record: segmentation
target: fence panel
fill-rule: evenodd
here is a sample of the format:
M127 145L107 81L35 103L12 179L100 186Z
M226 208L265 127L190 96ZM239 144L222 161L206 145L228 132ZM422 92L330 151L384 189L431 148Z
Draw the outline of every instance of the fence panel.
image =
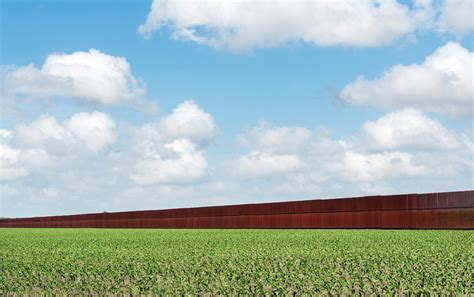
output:
M0 218L0 227L59 228L375 228L398 229L474 229L474 202L473 191L460 191L456 192L371 196L355 198L315 200L218 206L161 210L136 211L109 213L105 212L101 213L24 218Z

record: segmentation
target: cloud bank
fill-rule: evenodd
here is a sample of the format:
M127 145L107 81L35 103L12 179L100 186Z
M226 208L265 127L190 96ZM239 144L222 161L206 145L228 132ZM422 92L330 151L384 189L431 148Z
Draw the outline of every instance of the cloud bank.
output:
M378 46L391 43L414 31L416 27L416 23L409 9L395 1L301 1L290 4L286 1L275 1L271 3L255 1L166 1L158 0L153 2L150 12L145 23L139 26L138 31L142 34L147 35L166 26L171 27L173 38L189 41L217 48L227 49L238 52L258 48L278 46L291 41L302 41L321 46L339 45L360 46Z
M162 207L172 207L213 204L313 198L317 197L390 193L463 188L471 182L474 165L472 135L451 130L419 110L407 109L391 112L362 124L358 133L344 138L333 138L325 129L311 129L300 126L278 126L263 121L235 136L243 151L221 159L209 160L208 152L214 144L218 128L214 118L192 101L186 101L154 121L137 126L118 124L107 114L99 112L77 113L61 121L45 114L28 123L20 123L10 130L0 130L0 167L2 202L4 206L19 213L28 205L39 208L44 207L47 214L55 210L95 211L99 208L110 210Z
M191 184L203 181L208 175L208 164L205 158L204 148L211 142L215 135L217 128L212 116L203 110L193 101L185 101L177 106L171 113L163 118L157 123L146 124L136 129L134 133L134 149L138 156L138 162L133 172L130 176L133 181L141 185L164 184Z
M428 112L435 112L453 117L465 117L473 115L474 89L473 78L474 53L466 49L456 42L449 42L427 57L423 64L403 65L394 65L384 72L378 79L367 79L363 76L359 76L356 80L345 86L339 94L340 98L346 102L355 105L379 106L387 109L413 107Z
M64 98L72 98L80 101L98 104L103 106L130 105L141 107L146 106L156 109L151 102L147 102L144 98L146 91L145 85L131 73L130 65L125 58L109 55L93 49L86 52L80 51L69 54L61 53L54 53L49 55L40 68L31 65L15 67L9 67L4 74L3 91L5 97L20 96L35 99L41 98L46 99L59 97Z
M253 49L280 46L292 42L303 42L321 46L341 46L368 47L389 45L404 38L411 38L417 31L430 30L452 33L460 37L472 31L474 27L472 19L472 0L462 0L435 2L428 0L416 0L409 5L394 0L380 1L376 0L362 1L305 0L292 2L280 0L270 2L237 0L227 1L184 1L154 0L145 22L138 27L138 32L147 38L154 32L165 28L171 31L172 38L235 52L245 52Z

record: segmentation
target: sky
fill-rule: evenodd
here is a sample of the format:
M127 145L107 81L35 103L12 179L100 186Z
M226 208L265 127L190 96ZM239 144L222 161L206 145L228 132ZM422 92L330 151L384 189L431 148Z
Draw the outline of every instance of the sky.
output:
M474 90L474 9L472 0L362 1L306 0L290 1L165 1L69 1L53 0L47 1L3 0L1 4L0 44L0 217L16 217L231 204L389 194L444 191L472 189L474 182L473 138Z

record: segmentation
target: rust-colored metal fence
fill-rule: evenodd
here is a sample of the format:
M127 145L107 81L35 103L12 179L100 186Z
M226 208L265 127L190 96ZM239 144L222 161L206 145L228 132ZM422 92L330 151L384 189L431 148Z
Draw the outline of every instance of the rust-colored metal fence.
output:
M410 194L383 196L372 196L353 198L299 201L221 206L122 212L24 218L14 218L0 219L0 227L74 228L369 228L392 229L474 229L474 191L467 191L419 194Z

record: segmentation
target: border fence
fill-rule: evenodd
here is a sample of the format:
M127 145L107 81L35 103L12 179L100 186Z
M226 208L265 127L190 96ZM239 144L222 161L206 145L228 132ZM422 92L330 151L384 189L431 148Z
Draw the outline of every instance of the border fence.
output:
M71 215L22 218L6 218L0 219L0 227L57 228L363 228L386 229L474 229L474 190L465 191L419 194L410 194L360 197L336 199L323 199L268 203L217 206L173 209L118 212L111 212Z

